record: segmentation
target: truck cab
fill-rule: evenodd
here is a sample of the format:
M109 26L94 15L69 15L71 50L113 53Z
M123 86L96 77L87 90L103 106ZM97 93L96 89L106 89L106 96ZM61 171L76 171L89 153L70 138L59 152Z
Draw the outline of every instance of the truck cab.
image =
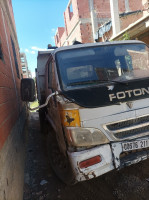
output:
M124 167L131 165L148 158L149 154L149 51L148 47L145 43L138 41L119 41L117 42L110 42L91 44L81 44L58 48L52 51L43 51L38 53L37 68L37 89L39 104L41 105L51 93L57 92L57 95L52 96L46 107L40 110L40 117L42 124L46 124L47 146L49 150L49 157L54 170L61 179L67 183L74 183L94 178L113 170L118 170Z

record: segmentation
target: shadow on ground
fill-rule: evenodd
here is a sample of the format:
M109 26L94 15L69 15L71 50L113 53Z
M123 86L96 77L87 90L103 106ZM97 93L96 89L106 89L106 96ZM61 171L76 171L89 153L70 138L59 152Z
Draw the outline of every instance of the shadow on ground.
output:
M73 186L67 186L60 181L55 175L50 166L47 156L45 145L45 140L44 136L40 133L40 127L38 115L38 111L33 113L30 113L30 117L28 125L28 129L29 131L27 139L26 158L25 176L24 195L24 200L59 200L57 199L66 200L149 200L149 184L148 180L149 176L149 160L137 164L129 167L117 172L111 172L107 174L92 180L84 182L79 183Z

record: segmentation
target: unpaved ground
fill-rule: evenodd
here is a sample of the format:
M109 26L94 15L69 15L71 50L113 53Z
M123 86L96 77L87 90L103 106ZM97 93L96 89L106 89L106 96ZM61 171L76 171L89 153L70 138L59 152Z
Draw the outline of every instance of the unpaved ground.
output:
M73 186L67 186L60 181L55 175L50 167L47 156L45 145L44 136L40 132L40 128L38 116L38 113L31 113L28 128L29 129L28 142L26 158L25 180L24 193L24 200L87 200L149 200L149 160L137 164L124 169L118 172L111 172L107 174L90 181L82 182Z

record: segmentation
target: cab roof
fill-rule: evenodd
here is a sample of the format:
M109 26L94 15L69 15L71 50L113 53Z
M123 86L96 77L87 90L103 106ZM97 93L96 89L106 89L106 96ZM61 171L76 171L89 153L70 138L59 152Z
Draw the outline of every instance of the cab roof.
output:
M73 49L83 48L90 47L104 46L113 45L129 44L145 44L144 42L137 40L124 40L122 41L111 41L105 42L89 43L81 44L66 46L60 47L56 49L53 51L52 50L52 54L54 54L60 51L68 50Z
M125 40L121 41L109 41L105 42L89 43L81 44L66 46L61 47L54 49L56 48L44 50L42 51L38 51L38 58L41 55L45 55L46 53L46 55L50 54L48 55L52 54L53 55L60 51L70 50L72 49L76 49L90 47L105 46L115 45L128 44L145 44L144 42L137 40Z

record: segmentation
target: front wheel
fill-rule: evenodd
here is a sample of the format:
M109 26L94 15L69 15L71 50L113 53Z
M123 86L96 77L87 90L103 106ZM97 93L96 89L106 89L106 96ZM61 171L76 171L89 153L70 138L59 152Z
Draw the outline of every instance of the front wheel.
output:
M47 146L48 156L51 166L55 173L58 177L59 178L65 183L69 185L72 185L76 183L74 174L72 169L71 166L70 162L67 156L63 155L60 150L58 145L55 132L53 130L49 130L47 136Z

